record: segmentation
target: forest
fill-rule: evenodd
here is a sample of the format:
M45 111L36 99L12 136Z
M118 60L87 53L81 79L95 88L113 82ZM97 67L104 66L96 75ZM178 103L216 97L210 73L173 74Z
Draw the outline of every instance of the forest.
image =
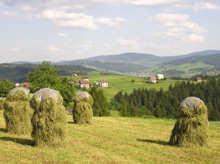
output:
M124 93L121 91L116 94L110 103L110 108L116 110L120 111L120 116L131 116L129 117L137 116L142 117L153 116L161 118L177 118L178 114L178 109L181 102L185 98L190 96L194 96L199 98L204 101L209 110L209 120L218 121L220 120L220 76L214 76L216 77L211 77L205 82L197 83L188 81L188 82L184 81L175 83L174 85L170 85L168 90L166 92L161 88L158 92L154 89L134 89L131 94Z

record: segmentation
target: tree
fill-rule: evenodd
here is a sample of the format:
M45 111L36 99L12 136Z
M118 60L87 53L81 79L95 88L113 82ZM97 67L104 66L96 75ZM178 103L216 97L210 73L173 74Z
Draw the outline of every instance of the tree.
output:
M110 115L110 112L109 112L107 100L104 94L102 89L98 89L95 87L94 87L88 92L90 93L92 97L94 102L92 107L93 109L93 115L96 116L105 116Z
M70 104L71 105L73 97L74 92L73 87L71 83L69 83L67 79L57 75L59 68L56 66L52 66L50 62L44 61L43 63L37 66L36 67L33 71L29 72L27 76L27 79L31 84L30 88L31 92L35 92L40 89L43 88L49 88L54 89L59 91L62 96L64 100L64 104L67 108Z
M12 82L8 80L4 80L0 79L0 97L6 97L10 90L12 90L15 86L13 82L12 84Z

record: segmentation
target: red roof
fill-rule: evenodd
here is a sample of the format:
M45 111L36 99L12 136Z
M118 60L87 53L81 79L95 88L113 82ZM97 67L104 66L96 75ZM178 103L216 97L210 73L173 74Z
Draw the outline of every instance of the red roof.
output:
M90 79L86 76L85 76L83 77L81 78L83 79Z
M106 80L102 80L99 82L104 83L108 83L108 81Z
M80 81L79 83L83 85L91 84L87 81Z
M150 76L149 79L151 81L155 81L156 80L156 76Z

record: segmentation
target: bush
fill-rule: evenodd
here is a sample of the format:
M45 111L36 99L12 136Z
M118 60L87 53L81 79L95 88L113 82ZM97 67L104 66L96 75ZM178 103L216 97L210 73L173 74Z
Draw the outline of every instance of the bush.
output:
M35 109L34 114L32 119L32 123L33 127L32 136L34 139L37 146L41 146L45 145L50 146L59 146L64 144L66 139L66 128L67 114L63 105L63 101L62 97L59 93L58 91L52 89L46 88L45 88L35 92L31 101L31 106Z
M19 87L17 87L10 91L4 103L4 116L6 123L6 131L10 133L19 134L28 134L32 132L31 118L33 114L33 110L31 108L29 104L29 102L32 96L28 91L29 90Z

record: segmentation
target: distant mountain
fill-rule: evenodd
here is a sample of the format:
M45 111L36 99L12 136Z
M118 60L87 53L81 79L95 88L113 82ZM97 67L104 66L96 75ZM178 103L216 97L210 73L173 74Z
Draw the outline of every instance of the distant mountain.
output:
M148 71L151 71L152 74L153 73L159 72L165 74L166 76L173 77L173 76L178 77L189 77L193 76L197 74L219 74L220 72L220 52L216 53L218 54L210 54L206 55L204 54L200 54L186 55L186 57L185 58L175 59L175 60L164 63L160 66L152 68L152 69Z
M110 71L119 72L133 72L140 71L147 68L150 68L156 65L161 65L162 63L174 60L177 57L161 57L149 54L131 53L126 53L117 55L97 56L95 57L79 60L67 61L58 62L55 64L70 65L81 65L98 69L103 71L107 71L112 72Z
M220 53L220 51L218 50L203 50L205 51L201 51L192 53L185 55L181 55L180 58L190 57L197 56L206 56Z
M98 56L79 60L66 61L58 62L55 64L70 65L82 65L86 67L89 67L97 69L101 71L112 72L124 73L127 72L134 72L151 69L153 68L157 68L164 65L166 62L168 66L176 63L178 66L178 63L187 63L186 59L190 57L199 58L205 56L214 55L212 54L220 53L220 51L216 50L207 50L205 51L196 52L184 55L176 56L167 56L163 57L157 56L151 54L135 53L125 53L117 55ZM170 72L168 72L168 75L170 75ZM171 71L174 72L176 71Z
M26 75L36 67L36 64L26 63L20 64L2 63L4 64L0 64L0 78L3 79L9 79L14 82L25 82L26 80ZM97 71L94 69L90 68L86 68L82 66L70 65L60 65L59 68L58 74L62 76L69 76L73 74L88 74L86 73Z
M168 56L162 57L150 54L136 53L125 53L117 55L113 55L99 56L78 60L63 61L57 62L52 62L52 64L57 65L64 67L63 74L68 75L79 70L85 70L84 73L86 73L92 70L96 70L100 72L119 73L124 73L144 71L148 73L154 74L159 72L164 74L167 76L178 76L187 77L192 76L196 74L203 73L218 73L220 69L219 65L220 61L219 57L220 51L218 50L206 50L204 51L196 52L184 55L174 56ZM16 62L15 65L19 66L17 70L18 74L22 74L25 69L27 72L27 67L23 68L19 68L22 67L26 64L23 62ZM35 62L30 64L40 64ZM4 74L0 72L0 79L2 74ZM2 69L0 64L0 71ZM21 72L18 70L21 69ZM8 73L11 77L10 73ZM81 66L81 68L78 67Z

